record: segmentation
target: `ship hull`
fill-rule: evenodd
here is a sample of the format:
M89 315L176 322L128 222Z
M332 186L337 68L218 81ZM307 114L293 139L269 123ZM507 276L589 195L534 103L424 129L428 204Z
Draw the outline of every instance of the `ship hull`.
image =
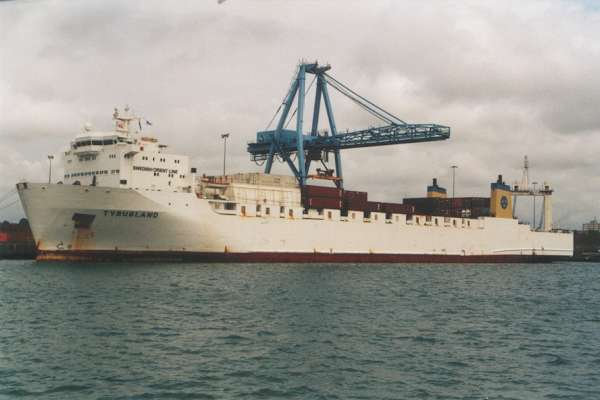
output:
M273 216L246 216L234 211L224 214L215 211L208 200L198 198L192 193L49 184L20 183L17 188L35 239L39 260L107 261L136 260L148 261L155 260L237 262L336 262L340 263L431 262L442 263L492 262L496 263L549 261L569 258L573 252L573 238L571 233L535 232L511 219L489 218L474 219L457 226L428 223L416 224L402 219L383 220L311 219L295 213L295 218L284 213Z
M39 251L37 261L109 262L121 262L125 261L140 262L157 262L161 261L184 262L231 263L454 263L540 263L560 261L567 261L571 258L567 256L533 255L469 255L397 254L341 253L298 253L276 252L250 252L242 253L175 251L63 251Z

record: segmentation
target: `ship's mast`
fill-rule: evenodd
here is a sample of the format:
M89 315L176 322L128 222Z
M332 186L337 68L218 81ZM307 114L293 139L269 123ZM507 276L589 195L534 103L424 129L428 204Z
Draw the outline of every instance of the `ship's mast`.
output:
M541 188L536 188L537 182L533 182L532 187L529 187L529 165L528 156L525 154L523 166L522 177L520 184L515 183L515 184L512 190L513 200L513 218L516 218L516 206L518 197L523 196L527 196L533 198L533 218L534 222L532 226L533 230L552 231L552 207L551 198L553 190L547 182L544 182ZM535 203L537 197L543 197L543 212L539 226L535 226Z
M529 167L528 156L526 155L525 154L524 159L523 169L522 176L521 184L520 186L521 190L528 190L529 184Z
M115 122L115 131L127 134L128 135L133 132L130 131L132 121L137 121L140 131L141 129L141 118L134 115L131 111L130 107L127 104L123 110L123 115L119 112L118 108L114 108L113 119ZM139 134L139 131L134 132Z

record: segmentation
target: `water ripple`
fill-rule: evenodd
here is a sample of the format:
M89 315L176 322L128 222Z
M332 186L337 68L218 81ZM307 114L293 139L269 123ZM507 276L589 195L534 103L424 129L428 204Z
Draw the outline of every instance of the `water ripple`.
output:
M0 261L0 398L172 399L271 398L344 399L600 399L600 265L569 263L526 265L345 265L108 264L96 265Z

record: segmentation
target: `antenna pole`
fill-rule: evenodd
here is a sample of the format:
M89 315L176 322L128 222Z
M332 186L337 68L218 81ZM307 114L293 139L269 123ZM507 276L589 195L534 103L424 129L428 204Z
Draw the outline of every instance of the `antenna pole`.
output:
M226 148L227 138L231 135L228 133L224 134L221 134L221 138L222 138L224 142L223 157L223 176L227 175L226 174Z
M455 172L458 167L459 166L453 165L451 167L453 172L452 181L452 198L456 197L455 196Z
M523 173L521 185L521 190L528 190L529 188L529 165L528 156L526 155L524 156Z
M49 165L49 176L48 183L51 184L52 170L52 161L54 158L54 156L52 155L48 155Z
M536 230L535 224L536 220L536 188L537 182L533 182L532 184L533 188L533 229Z

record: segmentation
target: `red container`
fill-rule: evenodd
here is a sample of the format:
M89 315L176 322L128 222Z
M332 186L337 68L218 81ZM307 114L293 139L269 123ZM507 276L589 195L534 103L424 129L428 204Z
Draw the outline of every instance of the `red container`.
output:
M315 209L322 209L326 208L331 209L340 209L342 204L341 200L333 198L314 197L312 198L308 198L304 204L310 208Z
M0 242L8 242L12 243L33 241L32 233L27 222L20 221L22 222L15 224L13 224L6 221L0 225Z
M365 201L357 199L347 199L345 200L344 201L344 208L348 209L349 210L359 211L363 211L367 209L367 201Z
M381 203L379 202L367 202L367 206L365 210L365 211L370 212L381 212Z
M413 206L414 208L414 213L419 214L427 215L431 215L435 214L439 212L441 208L448 208L442 206L439 198L407 198L403 200L403 204Z
M366 202L368 197L368 192L350 191L346 190L343 192L343 196L345 200L353 200L362 201Z
M393 203L382 203L381 206L381 210L384 212L388 213L407 214L413 214L414 212L414 207L413 205Z
M309 185L305 185L302 191L302 195L308 198L319 197L332 198L336 198L341 199L342 197L343 190L341 189L329 187Z
M344 190L343 195L343 205L345 209L359 211L365 211L367 208L367 203L368 193L366 192L354 191Z

